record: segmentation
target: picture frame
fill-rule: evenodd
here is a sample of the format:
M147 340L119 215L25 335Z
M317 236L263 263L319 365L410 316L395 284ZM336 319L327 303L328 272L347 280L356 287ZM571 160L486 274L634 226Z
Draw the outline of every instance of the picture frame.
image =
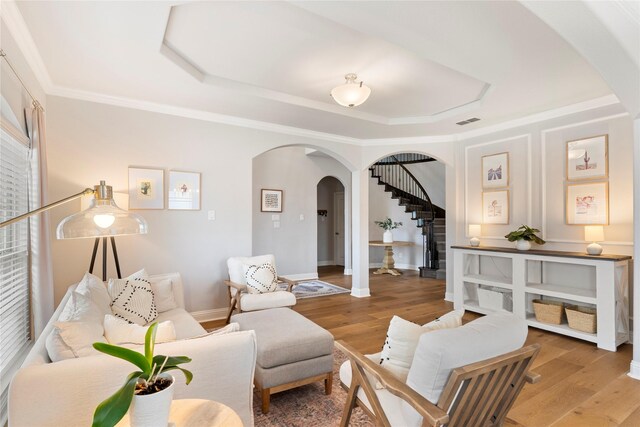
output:
M570 181L580 180L603 179L608 178L608 135L606 134L581 139L577 140L567 141L566 146L566 179Z
M283 190L269 189L261 189L261 212L283 212Z
M599 182L580 184L567 184L566 193L566 221L568 225L609 225L609 219L608 182Z
M499 190L497 191L488 191L482 193L482 216L484 224L509 224L509 190Z
M481 174L482 172L482 188L501 188L508 187L509 183L509 152L503 152L490 155L486 155L482 157Z
M164 169L128 167L128 176L129 209L134 210L141 210L164 209Z
M172 170L169 173L169 182L167 192L167 202L169 210L201 210L201 174L197 172L178 171Z

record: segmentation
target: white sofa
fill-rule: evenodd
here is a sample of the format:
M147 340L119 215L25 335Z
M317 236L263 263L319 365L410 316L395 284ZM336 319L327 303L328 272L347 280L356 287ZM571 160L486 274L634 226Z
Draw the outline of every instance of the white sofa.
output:
M127 375L137 369L130 363L102 354L64 360L52 363L45 346L46 337L51 333L58 318L76 286L72 285L69 289L42 334L37 340L22 366L13 379L10 386L8 412L10 427L55 427L90 426L96 406L122 386ZM198 322L184 309L183 285L179 273L149 278L171 277L174 297L178 308L160 314L157 321L172 320L175 326L177 341L156 344L156 354L179 356L184 355L192 358L192 362L183 366L194 373L193 381L187 387L180 372L174 373L177 379L174 399L195 398L208 399L223 403L236 411L246 426L253 426L253 413L252 406L254 373L257 349L254 331L246 331L217 335L208 335Z

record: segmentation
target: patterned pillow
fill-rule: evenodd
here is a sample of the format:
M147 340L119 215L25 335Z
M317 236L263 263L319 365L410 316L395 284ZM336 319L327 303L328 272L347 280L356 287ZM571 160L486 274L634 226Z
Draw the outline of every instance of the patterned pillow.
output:
M108 285L108 290L111 297L111 309L114 315L127 321L133 323L140 325L145 325L157 318L158 312L155 303L151 285L148 280L140 278L110 279Z
M259 294L272 292L277 289L277 274L274 266L268 262L259 266L253 265L243 265L243 269L247 285L248 294Z

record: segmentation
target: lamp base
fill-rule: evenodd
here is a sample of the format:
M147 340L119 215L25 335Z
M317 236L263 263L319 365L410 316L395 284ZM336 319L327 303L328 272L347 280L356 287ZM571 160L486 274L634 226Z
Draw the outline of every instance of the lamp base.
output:
M474 247L478 247L480 244L480 239L476 237L472 237L470 240L470 246Z
M602 246L595 242L593 242L587 246L587 253L590 255L599 255L601 254L603 250Z

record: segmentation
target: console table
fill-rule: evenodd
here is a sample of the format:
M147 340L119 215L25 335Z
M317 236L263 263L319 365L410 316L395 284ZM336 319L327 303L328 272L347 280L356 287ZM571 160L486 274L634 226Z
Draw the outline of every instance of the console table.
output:
M394 255L393 250L393 246L412 246L415 244L413 242L403 241L385 242L381 241L370 241L368 246L384 246L385 254L382 263L382 267L374 272L373 274L390 274L394 276L398 276L403 274L395 269L395 262L393 256Z
M630 256L605 254L596 256L583 253L541 250L520 251L513 248L490 247L452 246L454 254L454 307L484 314L494 311L478 305L478 288L493 288L511 296L513 302L511 312L526 319L530 326L593 342L600 348L612 351L629 339L629 264ZM566 324L555 325L538 322L535 317L532 303L533 299L546 299L595 308L597 312L597 331L593 334L582 332L571 328Z

